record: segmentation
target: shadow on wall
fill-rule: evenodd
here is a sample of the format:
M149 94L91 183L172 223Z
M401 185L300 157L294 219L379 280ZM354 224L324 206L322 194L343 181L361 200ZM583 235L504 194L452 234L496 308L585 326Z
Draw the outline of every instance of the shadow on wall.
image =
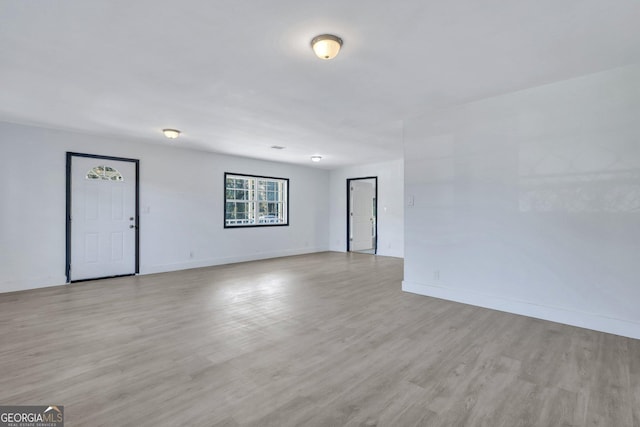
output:
M540 147L531 147L521 150L519 156L519 212L556 212L577 213L584 212L631 213L640 212L640 169L626 162L625 156L619 155L610 147L583 145L579 147L573 146L560 152Z
M610 171L603 172L521 177L519 184L519 212L562 212L577 213L582 212L635 213L640 212L640 169L632 170Z

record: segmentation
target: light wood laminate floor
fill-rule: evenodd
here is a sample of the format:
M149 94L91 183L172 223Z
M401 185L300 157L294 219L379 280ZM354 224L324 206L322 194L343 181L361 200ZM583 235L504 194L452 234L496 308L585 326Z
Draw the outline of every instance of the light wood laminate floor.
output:
M401 292L402 260L361 254L323 253L153 275L106 280L0 295L0 404L64 404L67 426L506 426L640 426L640 341Z

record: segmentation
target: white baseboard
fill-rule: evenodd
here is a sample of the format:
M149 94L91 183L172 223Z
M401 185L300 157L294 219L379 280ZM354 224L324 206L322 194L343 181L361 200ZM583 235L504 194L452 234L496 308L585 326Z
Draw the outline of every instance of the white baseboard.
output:
M11 280L0 282L0 293L3 293L19 291L64 285L66 284L66 276L55 277L47 276L45 277L31 278L23 280Z
M300 255L328 251L328 248L306 248L291 249L271 252L259 252L246 254L238 256L215 258L187 261L178 263L155 265L141 265L140 274L151 274L174 271L197 268L251 261L289 256Z
M627 320L608 317L596 314L576 311L555 307L546 306L464 290L465 291L429 284L403 281L402 290L408 292L482 307L515 314L561 323L584 328L618 335L636 339L640 339L640 323Z
M155 265L147 266L141 265L140 274L150 274L197 268L219 265L273 258L328 251L328 248L306 248L292 249L273 252L263 252L250 254L239 256L189 261L178 263ZM66 284L66 276L54 277L47 276L47 277L32 278L23 280L8 280L0 282L0 293L4 293L64 285Z

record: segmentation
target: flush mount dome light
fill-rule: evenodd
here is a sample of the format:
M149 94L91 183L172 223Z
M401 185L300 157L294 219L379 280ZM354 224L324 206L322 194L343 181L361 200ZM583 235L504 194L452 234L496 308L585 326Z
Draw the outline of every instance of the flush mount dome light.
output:
M320 58L325 60L329 60L335 57L339 52L343 42L342 39L334 35L328 34L324 34L314 37L311 41L311 45L316 55Z
M179 130L175 129L163 129L162 131L165 136L170 139L176 139L181 133Z
M320 162L322 158L322 156L316 155L312 156L311 155L311 160L314 162Z

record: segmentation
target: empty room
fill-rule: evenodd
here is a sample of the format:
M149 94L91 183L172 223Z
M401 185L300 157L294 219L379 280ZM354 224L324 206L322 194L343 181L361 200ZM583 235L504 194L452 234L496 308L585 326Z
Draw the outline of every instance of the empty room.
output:
M640 3L635 0L446 1L208 1L0 0L0 426L428 426L567 426L640 427Z

